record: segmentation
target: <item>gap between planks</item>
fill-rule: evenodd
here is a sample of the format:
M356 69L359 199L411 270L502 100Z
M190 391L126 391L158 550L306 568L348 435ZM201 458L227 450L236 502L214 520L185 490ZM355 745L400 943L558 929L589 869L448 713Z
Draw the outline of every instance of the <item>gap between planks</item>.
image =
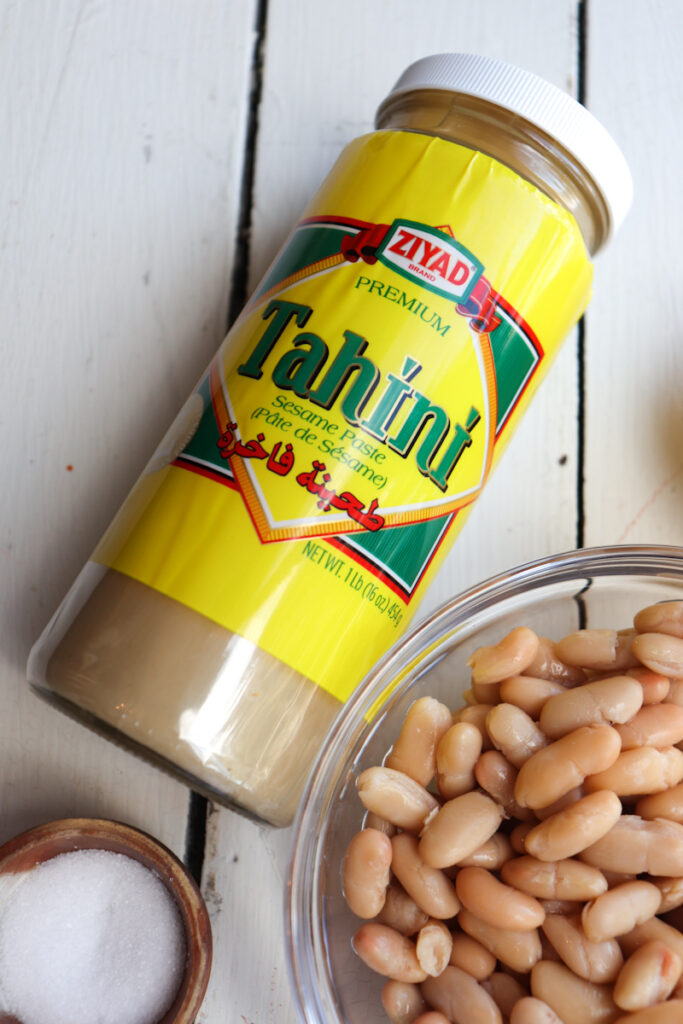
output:
M250 82L244 154L240 184L240 197L226 328L228 331L246 303L250 260L253 197L255 174L256 151L263 78L263 59L267 28L268 0L258 0L254 26L254 39L250 67ZM190 791L185 840L184 861L198 885L201 885L205 854L208 808L208 799L196 792Z

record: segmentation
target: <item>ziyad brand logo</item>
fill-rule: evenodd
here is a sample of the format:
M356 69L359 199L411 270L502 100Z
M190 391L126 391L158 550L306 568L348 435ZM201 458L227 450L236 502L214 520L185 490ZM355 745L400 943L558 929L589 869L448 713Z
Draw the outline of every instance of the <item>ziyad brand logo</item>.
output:
M377 259L387 266L441 296L461 304L466 301L481 276L484 269L482 263L452 237L440 230L415 222L399 219L394 221L377 250Z

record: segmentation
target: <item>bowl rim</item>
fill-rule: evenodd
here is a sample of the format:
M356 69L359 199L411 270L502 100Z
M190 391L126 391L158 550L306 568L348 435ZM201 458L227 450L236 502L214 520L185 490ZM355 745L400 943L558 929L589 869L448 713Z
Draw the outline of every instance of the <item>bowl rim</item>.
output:
M447 601L401 636L363 679L329 728L302 795L294 823L289 870L285 890L285 930L290 984L299 1018L305 1024L343 1024L344 1019L330 992L321 991L320 980L314 972L316 950L322 948L323 930L315 912L320 878L320 861L315 855L325 835L333 791L338 788L345 758L340 755L367 727L364 716L395 677L423 653L431 652L447 622L450 626L446 638L470 617L518 594L574 579L590 581L593 577L637 575L683 580L683 547L668 545L613 545L572 550L526 562L474 584ZM395 695L413 680L409 671L391 692ZM348 767L347 782L353 773ZM299 954L305 947L308 957Z

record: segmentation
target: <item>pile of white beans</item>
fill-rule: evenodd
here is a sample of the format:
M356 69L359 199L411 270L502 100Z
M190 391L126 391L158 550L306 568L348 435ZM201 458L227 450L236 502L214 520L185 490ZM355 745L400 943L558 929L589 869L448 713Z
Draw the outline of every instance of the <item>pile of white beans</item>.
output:
M414 701L384 765L363 770L356 787L366 811L365 827L351 840L342 865L343 892L351 910L366 921L353 936L354 951L370 968L389 979L382 990L383 1007L392 1024L589 1024L627 1020L637 1024L676 1024L683 1021L683 934L683 820L683 600L642 609L630 630L580 630L555 643L520 626L494 646L480 648L471 656L472 685L463 708L455 712L429 696Z

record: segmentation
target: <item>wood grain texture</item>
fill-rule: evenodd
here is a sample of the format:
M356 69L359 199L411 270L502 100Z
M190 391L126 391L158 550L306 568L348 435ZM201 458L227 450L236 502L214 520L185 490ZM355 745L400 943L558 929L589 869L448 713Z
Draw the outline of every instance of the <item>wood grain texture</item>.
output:
M0 129L3 169L0 181L0 298L3 363L0 410L4 458L0 559L1 597L0 840L28 826L66 814L116 817L148 829L183 853L188 790L41 704L25 684L26 654L223 335L236 220L251 45L252 5L203 0L201 18L192 0L151 0L145 4L66 0L48 4L30 0L0 7Z
M577 59L573 1L550 4L529 0L513 5L497 0L475 5L459 0L437 0L424 15L406 0L372 5L356 0L340 5L269 0L252 212L250 285L254 287L302 209L347 142L372 128L374 111L405 66L422 55L451 49L485 53L532 69L566 89L575 92ZM560 357L422 607L422 614L474 581L523 560L573 546L576 526L575 504L576 402L575 343L570 339ZM282 855L288 837L270 838L253 825L219 809L210 817L204 879L205 892L221 894L213 909L220 973L215 972L200 1021L205 1024L220 1020L220 1008L231 1007L229 1024L293 1024L296 1019L288 984L280 919L283 868ZM247 857L253 861L252 886L247 899L240 881ZM264 929L258 959L250 956L256 930ZM226 854L226 843L238 859Z
M298 1024L288 974L284 917L286 878L292 830L272 830L215 806L208 817L206 855L201 888L211 916L214 941L214 966L206 997L196 1024Z
M680 246L683 200L680 182L681 135L680 120L683 80L680 52L683 41L682 7L673 0L642 4L602 0L589 4L588 105L616 135L634 176L634 205L615 243L598 262L594 299L587 315L586 490L586 543L683 543L683 291L681 287Z

